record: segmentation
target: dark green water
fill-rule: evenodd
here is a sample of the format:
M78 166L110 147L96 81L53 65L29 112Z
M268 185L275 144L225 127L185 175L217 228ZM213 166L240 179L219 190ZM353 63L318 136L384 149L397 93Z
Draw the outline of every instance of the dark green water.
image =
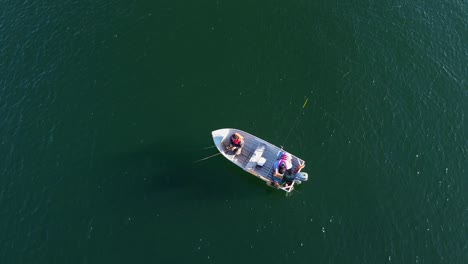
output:
M466 263L468 258L467 139L466 132L468 57L468 8L465 1L394 2L348 1L264 1L112 1L99 2L65 1L54 4L2 0L0 15L0 264L37 263ZM199 163L194 161L213 154L211 130L227 127L239 128L285 148L304 159L311 179L290 197L268 187L219 156Z

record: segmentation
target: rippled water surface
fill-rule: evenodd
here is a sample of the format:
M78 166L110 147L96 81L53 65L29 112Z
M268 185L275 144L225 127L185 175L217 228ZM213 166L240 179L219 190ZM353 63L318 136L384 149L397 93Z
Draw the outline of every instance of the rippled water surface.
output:
M465 263L468 258L467 141L466 131L468 58L468 7L464 1L374 3L370 1L271 1L262 4L249 1L102 1L98 2L64 1L57 3L2 1L0 24L0 263L419 263ZM216 153L212 147L211 130L230 126L250 132L305 159L310 179L289 197L269 187L219 156L198 163L193 162Z

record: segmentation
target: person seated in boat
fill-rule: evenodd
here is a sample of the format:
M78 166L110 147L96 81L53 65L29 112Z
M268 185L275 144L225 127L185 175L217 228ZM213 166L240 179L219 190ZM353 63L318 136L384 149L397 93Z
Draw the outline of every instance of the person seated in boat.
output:
M305 164L300 164L292 173L288 173L283 176L282 182L286 187L291 185L293 182L295 178L295 175L301 171L305 166Z
M274 170L272 180L273 178L273 184L277 187L281 187L281 186L284 182L283 183L284 174L286 173L291 174L292 164L292 158L290 154L284 151L282 151L278 154L278 158L274 164Z
M275 162L274 167L274 171L272 179L272 183L274 186L279 188L280 187L283 185L283 181L284 175L286 171L286 167L284 163L277 165L277 162Z
M305 167L306 166L302 164L297 167L294 171L293 173L292 168L292 155L284 151L281 151L278 156L278 158L274 165L273 182L276 187L280 187L284 184L288 185L292 184L292 183L294 179L294 175L299 172L300 172L301 169Z
M238 133L233 133L229 139L230 140L225 140L223 143L224 147L226 152L230 152L230 154L238 155L241 154L242 149L244 145L244 137Z
M274 176L281 177L283 176L286 171L289 174L291 174L292 164L292 156L288 153L284 151L282 151L278 154L278 158L274 164Z

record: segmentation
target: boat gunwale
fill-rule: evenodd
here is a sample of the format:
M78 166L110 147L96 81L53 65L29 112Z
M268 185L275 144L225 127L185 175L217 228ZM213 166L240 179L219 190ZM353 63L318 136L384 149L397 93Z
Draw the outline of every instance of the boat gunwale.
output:
M267 141L249 133L239 129L231 128L223 128L212 131L213 140L219 152L227 159L241 168L248 173L257 177L266 182L268 186L278 189L280 189L288 193L294 191L295 182L293 181L291 185L287 186L279 187L273 186L273 175L268 178L272 171L273 167L271 165L270 167L265 175L263 175L255 171L255 169L246 168L252 156L260 144L258 143L264 144L270 152L274 152L279 153L280 151L284 151L290 153L293 159L297 159L292 163L303 164L306 162L293 154ZM244 154L243 162L239 162L235 160L236 156L226 154L222 146L222 142L226 139L227 136L235 132L239 133L246 138L243 148L250 151L247 155ZM251 137L249 138L254 139L257 142L247 142L247 138ZM277 159L277 153L276 155L275 162ZM269 153L271 159L272 154ZM215 139L221 137L221 139ZM262 155L263 158L263 152Z

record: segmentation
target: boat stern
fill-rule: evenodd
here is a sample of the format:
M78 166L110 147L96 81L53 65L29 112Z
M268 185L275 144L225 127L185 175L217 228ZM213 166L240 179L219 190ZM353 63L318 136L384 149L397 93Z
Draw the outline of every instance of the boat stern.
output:
M294 178L294 182L295 181L299 183L304 182L302 181L307 181L308 179L308 173L304 172L300 172L296 173L296 174Z

